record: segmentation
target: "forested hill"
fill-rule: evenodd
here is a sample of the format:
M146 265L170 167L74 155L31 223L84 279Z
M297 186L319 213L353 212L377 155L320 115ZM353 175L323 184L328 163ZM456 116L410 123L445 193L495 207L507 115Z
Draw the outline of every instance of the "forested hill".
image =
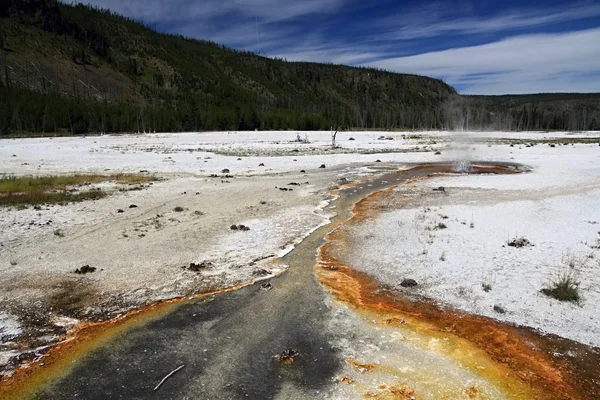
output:
M246 52L235 51L210 42L188 39L180 36L159 34L138 23L106 11L62 4L52 0L3 0L0 12L2 80L0 112L0 131L62 131L77 133L92 131L117 132L227 129L327 129L331 126L360 127L442 128L444 118L441 106L456 90L439 80L413 75L403 75L369 69L311 63L294 63L262 57Z
M95 132L180 131L268 129L328 129L333 126L349 129L451 129L468 127L472 129L600 129L600 97L569 99L536 99L529 101L458 96L452 87L437 79L368 69L326 64L285 62L227 48L214 43L158 33L136 22L107 11L58 3L54 0L1 0L0 5L0 135L57 132L68 134Z

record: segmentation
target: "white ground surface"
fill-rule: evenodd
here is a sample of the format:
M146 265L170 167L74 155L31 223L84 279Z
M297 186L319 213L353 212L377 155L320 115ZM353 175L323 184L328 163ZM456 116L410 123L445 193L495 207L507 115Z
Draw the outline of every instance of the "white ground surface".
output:
M387 214L364 228L374 236L363 235L355 267L375 274L382 281L394 284L408 273L423 282L423 294L475 312L530 325L589 343L599 344L598 321L593 311L598 292L597 264L587 257L580 271L584 301L581 306L560 304L539 294L540 285L552 275L564 254L585 259L585 242L593 243L600 228L587 222L600 220L598 201L600 157L599 145L508 147L506 139L533 140L600 137L598 132L567 133L447 132L343 132L337 135L340 149L330 150L330 132L301 132L311 143L295 143L296 132L218 132L69 138L0 140L0 174L19 175L137 172L144 169L165 179L142 191L120 192L100 200L33 210L0 209L0 336L4 343L0 363L15 349L20 334L29 332L38 312L49 312L51 319L119 312L150 301L230 286L256 278L255 271L269 267L269 260L252 262L259 258L291 250L292 244L328 220L323 211L330 189L341 177L353 177L376 173L376 166L402 167L415 162L476 159L520 162L533 166L534 173L512 176L442 178L413 185L412 191L424 190L415 209ZM411 226L423 203L438 202L428 215L447 214L449 229L437 233L426 257L412 257L413 246L401 238L419 231ZM509 235L525 235L537 246L519 250L501 248ZM452 186L449 197L430 199L430 185ZM213 267L199 273L188 272L181 267L200 261L212 261ZM82 277L72 272L85 264L98 268L97 272ZM494 279L492 292L483 294L480 289L482 278ZM506 315L490 314L490 306L499 302L507 308ZM247 232L232 232L228 226L243 223L252 229ZM77 303L75 308L65 310L60 298ZM473 214L474 230L456 222L465 219L470 222ZM435 262L443 250L448 254L446 263ZM221 178L226 167L234 178ZM455 294L464 286L469 296ZM294 188L293 192L280 192L279 187ZM291 182L303 183L299 186L286 186ZM59 228L65 237L53 234ZM186 209L175 213L176 205Z
M371 274L381 281L399 288L403 278L416 279L421 285L413 292L466 311L532 327L591 345L600 346L600 316L597 305L600 301L600 146L577 144L553 148L540 145L522 149L499 146L476 149L477 159L511 160L532 166L533 171L527 174L496 176L444 176L398 187L388 209L395 209L361 225L353 234L354 250L347 261L356 268ZM557 301L539 292L562 274L571 274L577 280L583 301L579 304ZM515 248L507 246L507 242L516 237L525 237L533 243L533 247ZM446 193L431 192L440 185L446 187ZM495 304L505 309L505 315L494 311ZM483 290L484 283L491 286L489 293ZM440 230L439 223L448 227Z

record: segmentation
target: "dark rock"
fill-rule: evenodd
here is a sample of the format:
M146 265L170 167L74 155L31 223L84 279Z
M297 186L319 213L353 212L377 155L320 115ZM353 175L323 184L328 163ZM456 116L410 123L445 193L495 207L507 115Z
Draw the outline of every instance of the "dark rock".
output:
M96 267L90 267L89 265L85 265L80 268L76 269L74 272L77 274L85 274L92 273L96 271Z
M440 155L443 154L439 151L437 151L433 154L436 155Z
M550 144L548 145L552 148L556 147L555 144Z
M351 138L350 136L349 141L354 141L355 140L352 136Z
M243 160L241 158L237 158L238 162L239 161Z
M433 191L445 192L446 191L445 187L439 186L441 187L435 188L434 187Z
M294 363L294 359L299 353L293 349L288 349L276 356L274 358L279 362L286 365L290 365Z
M269 270L263 269L257 269L259 270L255 270L253 273L254 276L266 276L271 275L271 272Z
M249 231L250 229L250 228L244 225L240 224L241 225L233 225L229 228L232 230L239 231Z
M318 168L323 169L327 168L326 167L326 166L327 165L323 164Z
M379 160L374 161L377 163L381 163L381 160L377 159Z
M268 282L266 283L261 285L261 289L267 291L272 289L272 286L270 282Z
M530 246L534 246L533 245L528 239L524 238L516 238L514 239L508 243L508 246L512 247L519 248Z
M306 173L306 171L305 170L301 170L300 173Z
M131 208L129 209L138 208L138 206L134 204L132 204L128 207Z
M265 205L268 203L266 201L260 201L260 203L258 204Z
M39 205L35 205L34 208L34 210L42 210L42 207Z
M228 169L223 169L222 172L224 174L230 173L230 170Z
M506 312L506 310L502 307L498 305L494 305L493 310L498 313L503 314L507 313Z
M260 163L259 166L260 167L264 167L265 166L264 163Z
M401 282L400 286L407 288L415 287L419 285L418 284L414 279L407 278L409 279L405 279Z
M117 213L124 213L124 210L123 209L119 209L118 208Z
M183 267L189 270L189 271L198 272L204 269L205 269L213 267L213 264L210 262L204 261L198 264L194 263L190 263L190 265L186 268L187 267Z

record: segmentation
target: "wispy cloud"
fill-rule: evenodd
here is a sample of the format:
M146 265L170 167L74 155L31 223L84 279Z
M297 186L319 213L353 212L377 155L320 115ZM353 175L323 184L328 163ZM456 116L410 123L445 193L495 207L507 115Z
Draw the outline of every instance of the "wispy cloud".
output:
M209 22L210 19L235 14L248 17L255 17L268 22L287 20L312 14L330 13L336 10L343 4L345 0L307 0L294 2L285 0L203 0L199 1L185 0L81 0L83 3L109 9L123 15L148 22L185 21Z
M368 5L358 0L88 0L82 1L154 24L160 30L213 41L236 48L259 52L264 55L295 61L330 62L338 64L367 65L399 72L414 73L443 78L462 92L489 94L563 91L600 92L600 2L580 1L551 6L541 5L533 0L523 0L526 5L510 6L465 0L453 2L436 1L415 7L390 0L374 0Z
M386 34L388 39L407 40L435 37L446 35L465 35L504 32L520 29L535 28L566 22L583 20L600 16L600 4L596 3L583 2L554 7L518 8L505 10L499 13L483 17L478 15L473 15L466 7L459 7L445 3L431 3L411 12L388 16L376 22L380 29L376 37Z
M539 35L525 35L482 45L451 49L405 57L397 57L379 60L368 64L375 67L400 72L416 73L444 78L451 83L462 86L464 92L486 94L544 92L557 91L580 91L585 92L600 91L600 79L590 80L590 75L600 74L600 28L576 32Z

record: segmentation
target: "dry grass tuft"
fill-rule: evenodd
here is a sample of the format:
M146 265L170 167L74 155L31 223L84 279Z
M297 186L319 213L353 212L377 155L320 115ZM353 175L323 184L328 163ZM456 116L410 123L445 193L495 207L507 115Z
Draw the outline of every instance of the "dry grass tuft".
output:
M28 205L51 204L64 204L87 200L94 200L106 197L108 193L97 190L82 191L71 193L65 189L71 186L114 181L118 184L135 184L157 180L157 178L149 175L135 174L99 175L95 174L85 175L78 174L76 175L29 177L8 177L0 178L0 206L14 206L22 208Z

